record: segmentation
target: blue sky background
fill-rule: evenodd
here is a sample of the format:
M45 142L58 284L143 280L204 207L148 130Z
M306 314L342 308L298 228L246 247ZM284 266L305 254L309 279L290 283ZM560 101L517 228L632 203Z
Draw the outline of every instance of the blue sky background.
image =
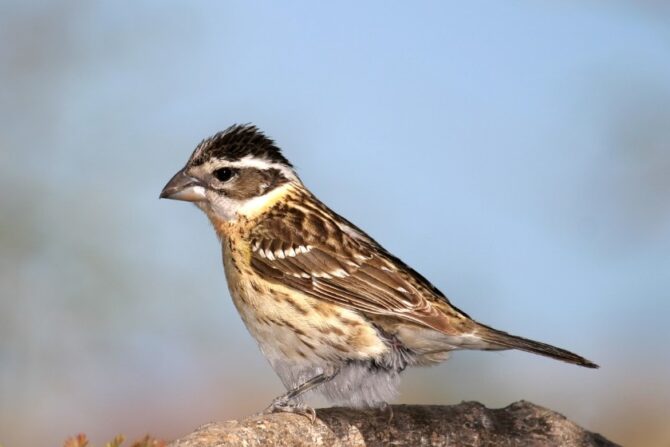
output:
M57 2L2 2L0 12L0 444L9 447L59 444L66 436L84 431L99 445L121 432L132 438L148 432L163 438L176 437L207 421L241 417L259 410L283 389L241 323L228 296L217 241L204 216L191 205L157 200L158 192L201 139L233 123L254 122L276 140L316 194L434 282L455 304L486 324L573 350L602 364L601 370L591 371L521 353L456 353L446 365L407 372L398 402L450 404L473 399L498 408L523 398L554 409L618 442L630 445L668 445L670 396L669 304L670 258L670 10L660 2L337 2L164 2L63 1Z

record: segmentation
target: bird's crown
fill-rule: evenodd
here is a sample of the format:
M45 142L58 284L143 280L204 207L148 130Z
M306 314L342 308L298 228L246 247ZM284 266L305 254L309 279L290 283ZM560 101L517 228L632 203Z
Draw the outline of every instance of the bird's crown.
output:
M222 159L233 162L251 158L262 160L274 164L280 164L290 168L292 164L285 158L273 140L268 137L254 125L248 124L235 124L222 131L217 133L201 142L196 148L191 158L190 164L194 166L200 165L212 159Z

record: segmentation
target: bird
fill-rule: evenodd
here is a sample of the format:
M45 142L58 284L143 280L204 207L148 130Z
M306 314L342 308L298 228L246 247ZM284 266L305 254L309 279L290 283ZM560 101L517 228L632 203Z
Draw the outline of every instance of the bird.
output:
M401 373L408 367L436 365L444 361L456 350L521 350L589 368L599 368L595 363L567 350L498 330L477 321L458 308L427 279L384 248L364 231L320 201L302 182L295 169L274 141L252 124L235 124L199 143L183 168L174 175L161 191L160 198L192 202L207 215L221 243L224 271L232 300L244 323L288 391L273 400L264 411L300 413L314 419L316 412L304 402L305 393L321 394L331 403L356 408L390 408L388 402L396 396Z

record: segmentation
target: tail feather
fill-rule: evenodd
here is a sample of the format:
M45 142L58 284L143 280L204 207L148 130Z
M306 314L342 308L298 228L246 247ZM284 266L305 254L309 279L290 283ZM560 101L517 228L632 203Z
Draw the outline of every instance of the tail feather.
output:
M544 343L509 334L487 326L480 324L477 331L477 336L483 340L497 347L505 349L516 349L548 357L589 368L599 368L598 365L587 359L569 351Z

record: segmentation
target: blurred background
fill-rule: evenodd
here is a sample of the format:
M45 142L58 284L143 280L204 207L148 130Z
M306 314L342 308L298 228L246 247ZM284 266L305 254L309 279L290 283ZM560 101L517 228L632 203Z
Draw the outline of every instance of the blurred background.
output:
M217 240L204 215L191 205L157 199L159 192L201 139L234 123L254 122L277 141L314 193L433 281L459 306L479 320L502 329L571 349L601 364L601 370L589 370L518 352L458 352L442 367L407 371L398 403L450 404L473 399L498 408L523 398L555 410L621 444L670 445L670 299L670 8L663 2L383 2L255 2L73 1L3 1L0 7L0 444L6 447L57 446L69 435L84 431L99 445L121 432L131 439L147 433L170 440L208 421L243 417L264 408L283 389L236 314L226 288Z

